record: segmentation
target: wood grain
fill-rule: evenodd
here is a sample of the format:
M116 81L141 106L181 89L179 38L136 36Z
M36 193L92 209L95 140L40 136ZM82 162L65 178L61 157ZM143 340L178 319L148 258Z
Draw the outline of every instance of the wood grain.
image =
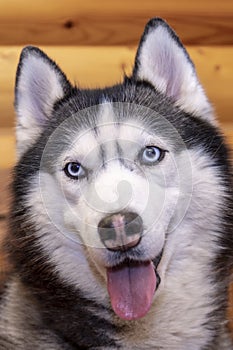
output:
M110 47L88 47L46 46L41 48L49 55L58 62L61 67L66 73L72 82L75 82L84 87L101 87L119 82L122 78L124 71L129 74L132 68L136 50L136 47L124 47L120 46ZM214 105L220 120L223 122L229 122L233 121L232 115L233 105L232 93L233 79L233 46L229 46L203 47L199 46L195 47L190 46L187 48L196 66L200 79L206 89L207 94ZM0 127L8 127L14 125L13 95L14 91L14 84L17 64L22 47L16 46L17 47L0 46Z
M153 17L163 17L179 34L185 44L214 45L233 44L232 26L233 22L233 2L229 0L216 1L200 0L195 1L177 0L174 6L174 0L155 1L151 0L126 0L110 1L106 0L94 1L71 0L67 1L63 0L38 0L32 4L30 0L19 1L15 0L1 0L0 5L0 45L25 45L29 43L36 45L135 45L139 40L146 22Z
M9 188L11 179L11 171L12 171L10 167L3 169L5 168L0 167L0 221L5 218L9 210L9 206L10 194Z
M3 245L4 237L5 237L7 233L6 222L1 220L0 223L0 290L1 292L1 288L4 283L5 278L7 274L10 269L10 265L8 259L7 261L7 256L4 250Z
M15 153L15 137L13 128L11 129L4 129L0 128L0 169L7 169L15 163L15 158L16 160ZM2 205L2 199L1 197L2 195L1 190L2 180L0 177L0 209ZM5 180L5 175L4 178Z

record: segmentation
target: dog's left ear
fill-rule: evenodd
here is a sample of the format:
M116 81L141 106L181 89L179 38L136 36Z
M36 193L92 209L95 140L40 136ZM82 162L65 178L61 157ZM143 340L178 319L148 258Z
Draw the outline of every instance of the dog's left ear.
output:
M146 81L153 85L156 89L172 99L178 105L184 110L197 116L214 123L215 121L212 108L197 77L194 66L186 50L173 30L168 25L165 21L159 18L154 18L148 22L146 26L138 48L133 74L134 78L141 81Z

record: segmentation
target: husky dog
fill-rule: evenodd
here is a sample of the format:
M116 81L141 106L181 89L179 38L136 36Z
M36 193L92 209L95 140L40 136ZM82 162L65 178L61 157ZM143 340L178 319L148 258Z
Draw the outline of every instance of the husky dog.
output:
M187 52L174 32L162 19L154 18L147 24L138 49L132 75L124 79L123 83L102 89L84 90L72 86L58 66L38 48L26 47L22 52L17 72L15 105L17 116L17 142L18 162L15 168L12 189L12 202L6 246L13 269L1 296L0 313L0 349L15 350L134 349L195 350L225 350L233 349L226 316L227 294L233 262L232 211L232 184L228 150L218 129L212 108L197 78L193 64Z

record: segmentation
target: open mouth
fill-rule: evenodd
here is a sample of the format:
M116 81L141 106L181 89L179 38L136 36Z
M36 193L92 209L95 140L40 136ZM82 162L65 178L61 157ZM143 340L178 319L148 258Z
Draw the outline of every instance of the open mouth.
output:
M154 294L158 287L160 282L160 278L156 270L158 259L156 259L156 266L153 261L138 262L127 260L115 267L107 268L107 285L112 307L115 313L121 318L125 320L136 320L145 316L151 308Z

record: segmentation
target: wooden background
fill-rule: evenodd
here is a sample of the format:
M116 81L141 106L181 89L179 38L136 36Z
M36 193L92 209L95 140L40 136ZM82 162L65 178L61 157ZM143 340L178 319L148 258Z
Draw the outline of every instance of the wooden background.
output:
M233 0L197 0L193 1L181 0L123 0L112 1L106 0L93 1L89 0L38 0L34 2L27 0L0 0L0 241L6 231L5 226L5 218L7 214L7 203L9 196L7 189L10 171L15 161L15 142L13 128L14 122L13 99L15 75L17 64L22 47L29 44L39 46L43 49L64 69L71 81L79 84L84 87L102 86L120 81L124 71L129 73L132 68L136 47L145 25L149 19L156 16L163 17L176 31L186 46L196 66L200 79L216 109L217 114L229 142L233 147L233 119L232 115L233 107ZM8 266L5 258L0 253L0 274L4 274ZM233 293L230 293L229 316L232 320Z

